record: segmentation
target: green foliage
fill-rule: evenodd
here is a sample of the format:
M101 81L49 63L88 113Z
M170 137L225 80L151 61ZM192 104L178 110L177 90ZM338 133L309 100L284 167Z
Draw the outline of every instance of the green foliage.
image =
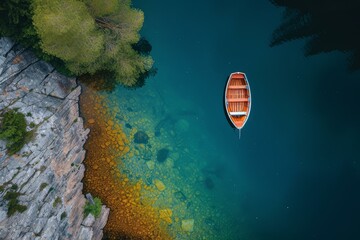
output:
M16 213L16 212L20 212L21 213L28 209L27 208L27 207L23 205L19 204L18 199L17 199L20 195L20 193L14 191L10 191L5 194L4 199L5 200L9 201L8 204L8 209L7 216L9 217Z
M96 30L95 22L89 13L84 3L72 0L34 0L34 10L33 23L41 40L41 47L44 52L57 57L65 61L68 65L69 69L74 71L74 73L83 73L79 70L77 70L72 67L72 63L86 66L90 63L95 61L99 57L103 44L103 37Z
M65 212L63 212L60 217L61 221L62 220L67 217L67 213Z
M102 204L101 200L98 198L94 198L94 203L96 204L91 204L91 203L87 201L85 205L84 210L85 217L89 214L91 213L95 218L99 216L101 212Z
M143 78L152 67L153 61L150 56L139 53L134 47L140 39L139 32L143 24L144 16L142 11L132 8L130 0L3 0L0 4L0 34L14 38L24 45L31 47L40 58L51 63L62 73L69 75L77 75L101 73L105 73L126 86L143 85L136 83Z
M20 212L21 213L27 210L27 207L18 203L18 200L10 200L8 204L8 210L7 215L10 216L11 216L17 212Z
M87 0L86 2L92 15L96 17L101 17L113 14L118 11L119 7L119 0L106 0L108 1L100 0Z
M60 204L62 203L61 199L62 198L58 197L54 200L53 205L54 209L55 208Z
M139 32L143 23L143 14L141 11L131 8L130 1L109 0L105 1L93 0L82 1L66 0L62 1L34 0L34 12L33 21L36 29L41 39L41 47L45 53L58 57L64 61L66 66L73 74L78 75L88 73L93 74L100 71L108 71L121 83L127 86L135 85L141 74L151 69L153 62L151 57L142 55L133 49L132 45L139 41Z
M46 170L46 166L42 165L39 170L40 170L41 174L42 173Z
M49 185L46 183L42 183L40 186L40 191L41 191Z
M31 23L31 10L30 12L31 0L2 0L0 3L0 36L8 36L16 39L17 40L23 40L31 38L31 36L36 36L34 29Z
M26 126L27 126L24 114L20 113L15 110L11 110L6 112L5 112L2 117L3 117L0 128L0 139L4 140L7 142L6 147L7 145L7 150L9 154L13 154L19 151L23 146L26 142L27 136L28 136L28 132L26 130Z
M123 45L121 48L121 52L124 54L118 54L113 60L115 61L115 65L112 65L113 69L111 69L115 74L116 79L121 79L121 83L127 86L131 86L135 85L137 81L141 74L147 71L152 67L153 61L151 57L143 56L139 55L130 45Z

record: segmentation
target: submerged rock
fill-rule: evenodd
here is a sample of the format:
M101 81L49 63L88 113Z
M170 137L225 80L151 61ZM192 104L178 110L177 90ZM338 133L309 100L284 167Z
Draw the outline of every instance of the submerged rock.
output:
M156 187L159 191L163 191L167 188L166 187L162 181L158 179L156 179L155 178L154 183Z
M161 163L165 162L168 157L169 153L169 150L167 148L164 148L160 149L157 153L157 161Z
M149 139L148 135L143 131L139 131L135 133L134 138L134 142L138 144L147 144Z
M147 161L146 164L149 169L152 170L155 168L155 162L153 161Z
M186 197L183 193L182 191L178 191L174 193L174 197L180 201L184 202L184 200L185 202L187 198Z
M194 219L185 219L187 220L182 220L182 224L181 226L183 231L190 232L192 232L194 227Z
M178 133L182 133L187 132L189 128L189 124L188 121L185 120L185 119L181 119L176 122L174 127L176 132Z

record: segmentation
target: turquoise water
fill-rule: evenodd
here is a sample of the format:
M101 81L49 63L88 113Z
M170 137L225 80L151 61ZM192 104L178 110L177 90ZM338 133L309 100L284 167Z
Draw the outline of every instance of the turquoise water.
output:
M145 11L145 23L142 33L153 45L152 55L159 73L147 81L145 87L132 91L119 87L108 97L119 104L123 115L118 117L129 135L131 130L126 123L139 130L145 131L150 137L150 146L157 151L163 148L169 149L168 159L162 163L158 162L154 154L150 157L153 170L142 157L134 156L126 167L134 181L140 178L152 185L154 179L161 179L167 188L154 204L161 208L170 208L179 220L168 227L170 231L177 231L177 239L353 239L359 236L359 191L360 179L359 158L360 109L357 104L360 74L347 72L345 56L339 53L325 54L308 58L303 57L301 40L273 48L268 47L272 31L280 23L281 10L274 7L267 1L195 1L135 1L134 5ZM248 76L252 91L252 112L239 141L237 133L229 125L223 112L223 91L228 75L235 71L244 71ZM180 224L183 219L194 219L194 231L189 234L181 230ZM137 149L137 145L133 143L132 148Z

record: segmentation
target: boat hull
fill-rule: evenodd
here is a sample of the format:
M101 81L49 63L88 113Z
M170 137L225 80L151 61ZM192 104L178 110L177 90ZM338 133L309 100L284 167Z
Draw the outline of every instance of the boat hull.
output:
M247 78L245 73L239 72L231 73L226 84L224 102L227 115L234 127L238 129L242 129L246 123L249 117L251 108L251 95L250 86Z

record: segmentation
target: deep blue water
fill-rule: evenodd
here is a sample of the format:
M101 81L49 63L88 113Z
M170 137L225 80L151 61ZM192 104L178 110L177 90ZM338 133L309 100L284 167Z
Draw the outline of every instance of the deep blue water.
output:
M218 180L215 176L214 198L218 205L228 206L228 218L240 232L246 232L240 239L250 240L315 239L360 239L360 139L360 109L359 104L360 72L347 72L346 55L339 53L324 54L306 58L303 54L303 41L290 42L274 48L269 47L271 33L280 23L282 10L275 7L265 0L253 1L238 0L212 1L199 0L167 1L154 0L150 1L135 1L134 6L142 9L145 14L145 22L142 33L153 45L152 55L159 74L148 80L144 89L156 89L172 112L183 110L194 112L196 117L188 121L194 126L191 138L204 140L202 151L207 151L209 164L223 171ZM223 93L225 82L229 74L235 71L244 71L248 76L252 91L252 111L239 142L237 134L227 123L223 110ZM130 93L136 96L146 90L137 90Z

